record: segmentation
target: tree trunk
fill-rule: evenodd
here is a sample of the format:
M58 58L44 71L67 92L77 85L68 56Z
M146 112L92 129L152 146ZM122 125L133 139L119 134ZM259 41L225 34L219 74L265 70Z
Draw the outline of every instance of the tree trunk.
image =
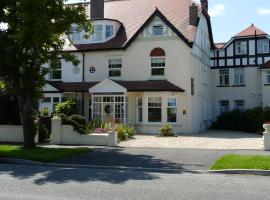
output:
M34 100L30 97L24 94L19 96L19 108L20 116L23 127L24 143L24 147L27 148L34 148L35 146L35 138L37 131L35 123L35 114L33 106L33 102Z

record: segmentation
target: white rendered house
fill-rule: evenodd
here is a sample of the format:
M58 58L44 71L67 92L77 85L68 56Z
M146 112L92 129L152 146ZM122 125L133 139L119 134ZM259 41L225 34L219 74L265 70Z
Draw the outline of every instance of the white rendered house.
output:
M201 0L201 5L189 0L136 0L128 1L118 0L110 1L92 0L90 4L85 5L95 29L94 33L90 39L83 38L83 33L78 32L75 23L72 27L73 34L66 38L65 50L76 55L81 61L79 66L74 66L70 63L61 62L58 69L50 73L47 78L47 85L43 88L44 98L40 103L40 110L46 107L52 112L55 105L68 97L77 98L79 112L88 119L98 118L104 121L113 121L119 123L127 123L135 126L138 132L147 133L157 133L163 124L168 123L172 125L175 133L188 133L197 132L208 127L215 118L215 104L211 63L211 50L215 48L213 41L210 18L207 12L208 6L207 0Z

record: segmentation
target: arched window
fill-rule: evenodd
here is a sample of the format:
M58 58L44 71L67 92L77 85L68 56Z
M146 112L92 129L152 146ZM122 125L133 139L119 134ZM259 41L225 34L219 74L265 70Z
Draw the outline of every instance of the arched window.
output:
M161 48L156 48L152 50L150 54L151 60L151 76L154 77L164 77L165 75L165 58L166 54L165 51Z

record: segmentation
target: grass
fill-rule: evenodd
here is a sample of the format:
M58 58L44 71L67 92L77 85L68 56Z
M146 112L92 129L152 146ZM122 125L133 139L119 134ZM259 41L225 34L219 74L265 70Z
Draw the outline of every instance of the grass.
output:
M0 157L5 158L13 158L29 160L33 161L46 162L50 162L73 156L91 152L94 150L87 148L47 148L39 147L32 149L26 149L20 146L8 145L0 145Z
M211 169L215 170L232 169L253 169L266 170L270 170L270 156L252 155L244 155L228 154L230 155L226 155L218 160L216 162L212 167L211 165Z

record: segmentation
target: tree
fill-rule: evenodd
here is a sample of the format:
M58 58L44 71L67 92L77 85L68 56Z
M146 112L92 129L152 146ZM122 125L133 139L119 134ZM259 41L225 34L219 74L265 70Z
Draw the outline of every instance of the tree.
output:
M61 59L71 62L75 65L79 64L77 57L67 52L63 52L63 48L65 43L65 35L71 34L71 24L78 24L79 30L85 30L85 37L89 37L92 29L91 23L87 19L84 6L83 4L66 6L64 0L1 0L0 9L0 22L8 24L8 28L0 30L0 80L5 84L5 88L18 97L20 118L23 126L24 142L24 148L35 148L34 138L36 134L36 126L35 122L36 116L36 103L42 96L42 89L45 84L45 75L55 68ZM49 67L44 66L49 62Z

